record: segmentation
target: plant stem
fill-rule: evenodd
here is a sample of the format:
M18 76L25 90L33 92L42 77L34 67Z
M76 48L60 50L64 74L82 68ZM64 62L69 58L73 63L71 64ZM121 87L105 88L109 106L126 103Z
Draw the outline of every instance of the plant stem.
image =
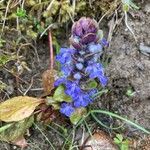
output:
M111 112L106 111L102 110L91 110L90 112L91 114L98 113L105 114L116 118L122 120L131 125L135 127L148 134L150 134L150 131L149 131L137 124L125 118Z
M54 68L54 56L52 42L52 38L51 31L49 29L48 37L49 41L49 45L50 57L50 70Z

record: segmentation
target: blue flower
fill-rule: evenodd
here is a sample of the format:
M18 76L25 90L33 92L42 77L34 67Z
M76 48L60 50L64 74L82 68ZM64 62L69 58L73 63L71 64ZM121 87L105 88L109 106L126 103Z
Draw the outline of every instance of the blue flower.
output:
M82 107L86 107L90 102L91 104L92 100L90 96L88 94L84 93L79 93L81 94L77 95L76 96L73 100L74 106L77 108Z
M75 52L75 50L74 49L66 48L62 48L61 47L60 52L56 57L56 60L62 64L64 64L68 63L72 61L72 54L76 53Z
M61 104L60 111L61 113L69 117L70 117L75 110L72 105L71 103L67 103L65 102Z
M60 53L56 56L56 60L60 63L61 71L64 75L58 79L54 84L56 86L63 85L65 89L65 94L66 94L72 98L72 102L71 103L67 102L62 102L60 108L60 112L65 115L69 117L70 117L75 110L77 108L84 107L88 106L91 102L93 102L95 95L98 91L96 88L87 90L82 89L83 86L84 88L84 83L83 83L85 80L85 84L89 79L94 79L99 80L102 86L106 85L108 80L106 76L104 74L104 69L101 63L98 62L100 62L100 58L104 46L108 46L108 41L104 38L101 39L99 35L99 30L98 25L96 21L89 18L82 17L79 21L75 22L72 28L72 34L70 40L70 48L62 48L60 49Z
M102 47L101 44L90 44L88 47L89 51L93 53L101 52L102 51Z
M104 38L102 38L101 41L100 41L103 46L109 46L109 45L108 41Z
M80 80L82 76L81 75L78 71L77 73L76 73L73 75L74 79L79 80Z
M94 63L92 64L91 64L87 67L85 71L89 76L91 79L98 78L102 85L103 86L105 86L107 83L107 77L104 76L103 67L100 63Z
M97 63L100 57L101 53L97 53L91 56L93 57L89 60L88 60L87 64L89 65L92 64Z
M63 72L64 76L68 77L70 75L74 68L72 64L70 62L69 64L63 65L61 67L61 71Z
M67 81L66 77L62 77L58 79L57 79L54 84L54 86L58 86L62 84L65 84Z
M78 70L82 70L84 66L83 65L82 63L78 63L77 62L76 67Z
M72 97L73 98L80 94L81 90L80 87L77 82L69 81L66 83L66 88L65 93Z
M89 96L91 97L97 93L99 91L96 89L91 89L88 93Z
M79 53L82 57L86 52L85 51L81 51L80 49Z
M108 78L106 76L102 75L103 76L98 76L98 78L101 83L101 84L103 87L107 85L108 81Z
M76 60L79 62L84 63L84 59L80 57Z
M99 63L92 63L94 64L90 64L89 67L88 65L85 71L88 75L89 73L89 77L93 79L99 76L103 75L103 66Z
M92 60L94 63L98 62L99 59L101 54L99 53L100 54L95 54L92 59Z

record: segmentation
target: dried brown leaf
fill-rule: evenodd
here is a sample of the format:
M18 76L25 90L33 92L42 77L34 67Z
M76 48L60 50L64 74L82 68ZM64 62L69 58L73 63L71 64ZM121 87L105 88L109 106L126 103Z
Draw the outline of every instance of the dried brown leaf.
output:
M26 139L22 136L20 137L14 141L12 143L18 146L22 149L25 149L23 148L27 147L28 144L27 143Z
M46 95L49 95L54 88L54 86L55 78L57 74L56 70L52 69L50 70L46 70L42 75L42 80L44 91Z
M37 106L43 102L43 100L31 97L25 96L17 96L19 97L15 97L11 99L9 99L4 102L0 103L0 120L7 122L18 121L22 120L30 116L34 111Z

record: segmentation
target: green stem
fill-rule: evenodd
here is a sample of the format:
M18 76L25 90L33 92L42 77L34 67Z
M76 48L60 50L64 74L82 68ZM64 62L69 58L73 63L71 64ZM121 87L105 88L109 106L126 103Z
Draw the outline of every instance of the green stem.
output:
M91 110L90 112L92 116L94 113L99 113L108 115L116 118L122 120L131 125L135 127L148 134L150 134L150 131L149 131L137 124L125 118L111 112L102 110Z
M12 123L10 124L5 125L1 127L0 128L0 133L9 128L14 124Z

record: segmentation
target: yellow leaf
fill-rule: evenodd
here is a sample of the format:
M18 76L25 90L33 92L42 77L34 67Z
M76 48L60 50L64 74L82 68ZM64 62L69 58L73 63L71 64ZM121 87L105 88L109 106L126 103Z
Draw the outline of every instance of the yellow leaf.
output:
M33 112L38 105L43 102L43 100L31 97L25 96L17 96L19 97L15 97L11 99L9 99L4 102L0 103L0 120L7 122L18 121L23 120L25 118L29 117Z

